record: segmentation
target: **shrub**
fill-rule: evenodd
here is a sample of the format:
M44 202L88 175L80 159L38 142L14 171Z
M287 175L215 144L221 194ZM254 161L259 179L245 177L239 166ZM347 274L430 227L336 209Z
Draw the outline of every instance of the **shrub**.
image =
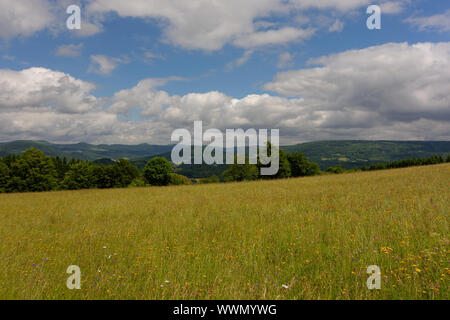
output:
M156 157L158 158L151 159L144 168L143 173L145 179L148 184L155 186L164 186L169 185L171 181L171 177L172 167L170 162L166 159L161 157Z
M191 185L192 183L192 182L188 177L178 174L175 173L171 173L171 179L170 184L173 185Z

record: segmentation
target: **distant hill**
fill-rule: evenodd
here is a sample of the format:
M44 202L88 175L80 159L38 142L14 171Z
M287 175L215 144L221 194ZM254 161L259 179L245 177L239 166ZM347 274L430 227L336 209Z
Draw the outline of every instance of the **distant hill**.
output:
M320 167L323 171L330 167L334 167L339 165L346 169L355 169L380 163L412 158L427 158L434 155L445 155L450 154L450 141L431 142L401 141L324 141L322 142L312 142L289 146L282 146L281 149L288 153L302 152L310 161L318 163ZM194 178L201 178L208 177L214 174L220 176L227 167L226 165L216 165L212 166L204 165L183 165L179 167L179 173ZM151 157L146 157L133 160L133 164L142 169ZM170 161L171 151L156 156L166 157Z
M319 164L322 170L339 165L346 169L353 169L372 164L410 158L425 158L435 155L445 155L450 154L450 141L320 141L280 147L287 153L301 152L310 160ZM114 160L122 158L130 159L137 167L142 168L150 158L162 156L170 160L172 146L143 144L137 145L93 145L85 143L71 144L54 144L44 141L14 141L0 144L0 157L9 154L19 154L31 147L37 148L43 151L48 155L94 161L107 164ZM179 173L192 178L199 178L208 177L214 174L220 176L227 166L223 165L210 166L206 165L183 165L178 168Z
M291 153L300 151L310 160L319 164L322 170L339 165L347 169L359 168L366 165L411 158L426 158L435 155L443 155L450 154L450 141L325 141L319 142L303 143L298 145L282 147L284 151Z
M44 141L12 141L14 142L0 143L0 156L4 156L8 154L20 154L27 149L33 147L42 150L47 155L86 160L92 160L109 159L116 160L121 158L132 159L147 157L167 152L171 150L173 146L166 146L145 144L135 145L93 145L85 143L71 144L54 144Z

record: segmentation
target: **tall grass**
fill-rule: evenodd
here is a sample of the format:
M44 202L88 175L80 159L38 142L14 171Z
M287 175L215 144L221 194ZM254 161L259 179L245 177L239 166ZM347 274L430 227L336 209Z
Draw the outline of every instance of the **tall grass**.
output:
M7 299L449 299L449 198L450 164L435 166L274 181L175 187L126 189L0 195L0 298ZM66 285L68 265L78 265L82 272L82 290L68 290ZM379 265L382 273L382 290L368 290L366 269L369 265Z

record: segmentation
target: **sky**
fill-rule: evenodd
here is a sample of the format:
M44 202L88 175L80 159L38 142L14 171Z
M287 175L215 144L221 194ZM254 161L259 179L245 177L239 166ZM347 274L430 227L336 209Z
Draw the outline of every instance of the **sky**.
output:
M450 2L440 0L126 0L0 0L0 141L25 140L44 140L57 143L132 144L170 144L171 133L180 127L192 130L194 121L203 121L204 128L231 129L279 129L282 145L321 140L450 140ZM71 4L81 7L81 30L67 29L67 9ZM381 7L381 29L369 30L366 23L370 4Z

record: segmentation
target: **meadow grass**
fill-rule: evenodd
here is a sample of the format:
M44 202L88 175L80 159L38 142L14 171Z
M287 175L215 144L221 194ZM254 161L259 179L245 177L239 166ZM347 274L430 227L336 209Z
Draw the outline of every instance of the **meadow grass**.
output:
M0 195L0 298L5 299L449 299L449 197L450 165L444 165L284 180L174 187L164 187ZM68 265L78 265L82 272L82 290L68 290L66 285ZM369 265L379 265L382 273L382 290L368 290L366 269Z

